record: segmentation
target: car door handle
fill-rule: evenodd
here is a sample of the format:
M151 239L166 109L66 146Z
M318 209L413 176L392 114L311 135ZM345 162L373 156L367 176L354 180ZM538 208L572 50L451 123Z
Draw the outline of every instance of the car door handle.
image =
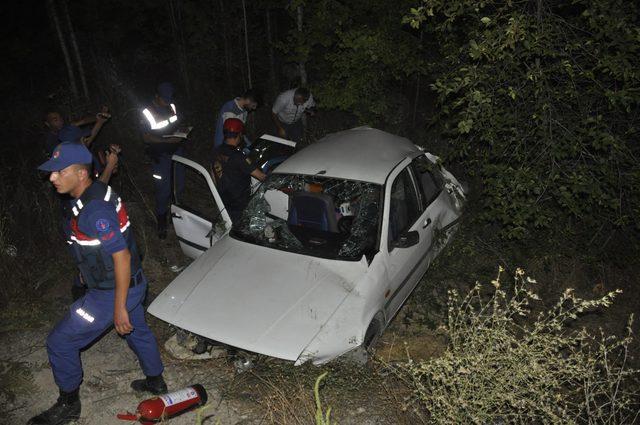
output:
M171 213L171 217L173 218L180 219L182 220L182 216L176 213Z
M431 218L426 218L428 219L424 221L422 227L423 229L429 226L432 222Z

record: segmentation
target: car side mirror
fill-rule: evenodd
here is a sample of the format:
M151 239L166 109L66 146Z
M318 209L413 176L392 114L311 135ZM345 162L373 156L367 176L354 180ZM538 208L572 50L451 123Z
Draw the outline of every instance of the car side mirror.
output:
M407 248L418 244L419 240L419 233L416 231L408 231L410 232L405 232L400 235L397 240L392 242L392 247L403 248Z

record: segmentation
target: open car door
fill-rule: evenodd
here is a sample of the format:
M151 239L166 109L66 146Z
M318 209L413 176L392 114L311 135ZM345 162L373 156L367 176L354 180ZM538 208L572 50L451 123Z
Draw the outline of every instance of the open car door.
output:
M196 162L177 155L173 155L174 176L184 171L184 186L179 188L174 178L173 195L171 209L171 215L174 228L182 250L187 256L195 259L231 230L231 220L218 193L211 176L205 168Z

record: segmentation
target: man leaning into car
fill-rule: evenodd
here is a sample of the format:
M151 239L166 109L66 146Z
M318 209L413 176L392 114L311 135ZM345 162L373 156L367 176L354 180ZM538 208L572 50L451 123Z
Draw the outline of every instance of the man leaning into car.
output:
M252 165L249 160L241 151L241 144L244 127L242 121L236 118L229 118L223 123L224 143L214 150L214 176L218 185L223 203L233 223L237 223L249 201L251 176L263 182L266 176L256 165Z

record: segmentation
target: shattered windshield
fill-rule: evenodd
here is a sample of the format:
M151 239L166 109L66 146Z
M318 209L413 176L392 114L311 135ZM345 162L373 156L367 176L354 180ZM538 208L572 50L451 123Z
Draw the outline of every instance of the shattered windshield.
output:
M348 260L360 260L363 255L370 256L377 250L378 221L380 214L380 185L365 182L305 175L272 174L258 189L251 198L239 221L233 225L231 236L247 242L269 247L318 257Z

